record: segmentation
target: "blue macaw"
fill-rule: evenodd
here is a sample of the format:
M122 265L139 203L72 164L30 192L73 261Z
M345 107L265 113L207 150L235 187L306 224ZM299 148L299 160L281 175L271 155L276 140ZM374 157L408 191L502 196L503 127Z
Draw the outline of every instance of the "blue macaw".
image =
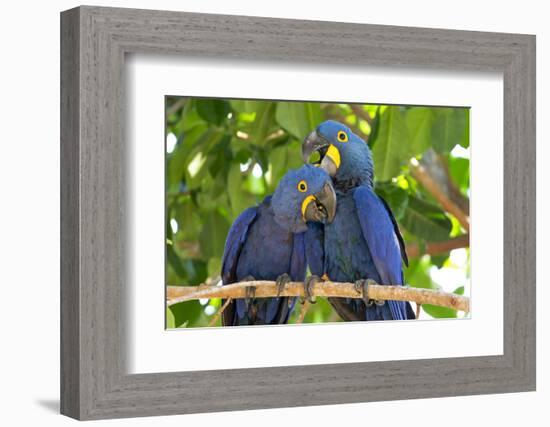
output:
M279 294L289 281L304 281L306 273L305 232L310 222L328 223L333 220L336 209L336 198L330 176L323 170L310 165L305 165L299 169L289 171L281 180L273 195L266 197L259 206L246 209L234 222L227 236L222 263L222 281L224 285L241 281L260 280L276 280ZM296 298L283 297L254 299L254 287L248 287L246 299L238 299L230 303L223 313L223 326L230 326L286 323L294 306ZM309 281L305 281L306 298L311 299Z
M357 291L362 293L364 299L328 298L331 304L342 318L347 321L368 320L397 320L414 319L415 315L408 301L375 301L368 299L367 280L371 279L382 285L404 285L402 261L408 265L404 242L395 219L387 203L373 191L373 162L369 146L344 124L330 120L321 124L305 138L301 150L306 163L314 152L319 152L319 166L327 171L332 178L338 201L337 211L333 223L324 225L311 224L307 236L308 253L315 254L308 257L311 272L317 276L327 275L332 281L355 283Z

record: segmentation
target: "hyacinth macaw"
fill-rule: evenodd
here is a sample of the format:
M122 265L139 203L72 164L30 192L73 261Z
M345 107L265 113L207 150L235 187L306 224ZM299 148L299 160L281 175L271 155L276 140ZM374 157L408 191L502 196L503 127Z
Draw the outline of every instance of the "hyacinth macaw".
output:
M311 272L318 276L326 274L330 280L340 282L354 282L358 291L362 293L364 299L329 298L330 302L341 317L346 321L369 320L397 320L414 319L415 315L409 303L400 301L374 301L367 298L367 279L371 279L382 285L404 285L402 261L408 265L404 242L394 217L387 203L373 191L374 166L370 150L366 142L350 131L348 127L336 121L329 120L321 124L305 138L302 148L303 158L307 162L314 151L319 153L318 166L326 170L332 178L338 201L337 211L333 222L324 226L313 224L308 232L308 251L316 254L310 263Z
M241 281L260 280L275 280L280 294L289 281L304 281L306 273L305 234L309 222L328 223L333 220L336 209L336 198L330 176L323 170L310 165L305 165L299 169L289 171L281 180L273 195L267 197L257 206L246 209L234 222L227 236L222 263L222 281L224 285ZM294 306L296 298L283 297L254 299L254 287L248 287L246 299L237 299L229 304L223 313L223 326L230 326L286 323ZM306 279L305 284L306 297L311 299L309 283Z

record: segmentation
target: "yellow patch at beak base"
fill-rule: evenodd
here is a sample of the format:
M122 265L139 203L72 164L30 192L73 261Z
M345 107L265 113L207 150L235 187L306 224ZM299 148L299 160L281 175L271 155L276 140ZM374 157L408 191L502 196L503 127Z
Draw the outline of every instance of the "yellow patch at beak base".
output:
M302 216L305 221L305 212L306 214L307 207L312 201L316 201L317 200L315 196L311 195L309 195L304 199L301 207L302 215Z
M338 169L341 163L341 162L339 150L332 144L331 143L326 153L326 157L327 156L333 161L336 166Z

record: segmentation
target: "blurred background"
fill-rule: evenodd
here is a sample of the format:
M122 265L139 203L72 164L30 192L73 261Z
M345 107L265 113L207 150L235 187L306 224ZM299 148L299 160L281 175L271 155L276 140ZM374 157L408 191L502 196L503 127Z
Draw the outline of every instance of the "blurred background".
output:
M226 236L231 224L243 210L260 202L266 195L271 194L286 170L302 166L301 143L306 135L324 120L333 119L343 122L368 143L373 153L375 169L375 189L390 205L403 233L411 265L404 269L406 283L413 287L436 289L470 296L469 243L469 108L373 105L166 97L166 286L187 286L219 283L221 263ZM167 328L210 326L221 326L215 316L221 305L220 298L180 303L167 307ZM336 322L341 320L324 298L317 298L317 304L310 306L303 323ZM422 305L419 319L461 317L465 314L446 308ZM289 322L296 323L300 309L298 304Z

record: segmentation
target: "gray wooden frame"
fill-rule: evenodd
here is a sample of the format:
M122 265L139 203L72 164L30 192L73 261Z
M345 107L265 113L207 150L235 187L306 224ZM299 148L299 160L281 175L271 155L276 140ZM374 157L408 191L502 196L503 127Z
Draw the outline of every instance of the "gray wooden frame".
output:
M156 11L88 7L84 6L61 13L61 413L80 419L94 419L329 404L535 390L535 36L461 31ZM127 271L125 213L126 176L124 126L124 62L126 53L158 53L191 56L300 62L304 64L327 64L412 66L456 70L486 70L503 72L504 80L504 352L502 356L456 358L207 371L128 375L125 370L126 332L124 302Z

